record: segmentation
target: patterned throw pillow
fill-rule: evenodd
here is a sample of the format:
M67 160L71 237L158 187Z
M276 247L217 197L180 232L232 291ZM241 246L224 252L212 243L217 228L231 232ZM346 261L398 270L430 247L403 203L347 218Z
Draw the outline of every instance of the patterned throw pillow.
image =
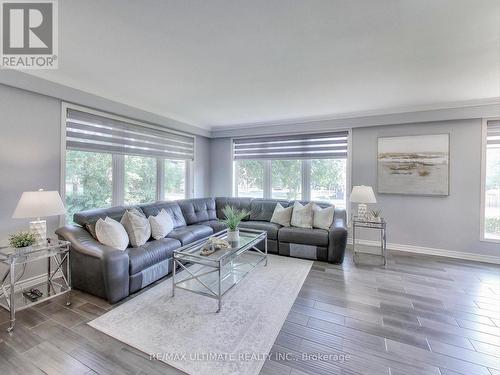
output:
M129 238L125 229L121 223L106 216L105 220L100 218L96 223L95 228L98 241L103 244L120 250L125 250L128 246L129 242Z
M282 225L282 226L289 227L290 225L293 207L291 207L283 208L281 204L277 203L275 208L271 219L270 222Z
M313 209L313 227L323 229L329 230L332 224L334 216L334 206L327 207L322 209L319 205L314 204Z
M309 228L309 229L313 228L313 203L311 202L305 205L300 204L299 202L295 202L293 208L291 222L291 226L305 228Z
M141 246L147 242L151 236L151 227L148 219L144 215L144 214L136 209L130 209L125 212L120 222L124 227L127 233L130 240L130 244L134 247L138 247Z
M169 214L163 209L155 216L149 216L148 219L151 227L152 237L157 240L164 238L172 231L174 226L173 221Z

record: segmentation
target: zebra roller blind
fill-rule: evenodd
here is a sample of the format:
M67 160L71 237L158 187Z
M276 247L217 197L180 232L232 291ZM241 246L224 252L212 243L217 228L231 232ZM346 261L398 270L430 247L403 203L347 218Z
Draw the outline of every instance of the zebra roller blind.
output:
M500 120L495 120L491 121L487 121L487 148L500 148Z
M194 160L194 137L186 134L144 126L122 120L117 120L69 108L67 112L66 123L66 145L67 149L135 155L157 156L171 159Z
M285 136L234 139L234 160L245 159L320 159L347 158L348 140L348 131L314 134L308 134Z

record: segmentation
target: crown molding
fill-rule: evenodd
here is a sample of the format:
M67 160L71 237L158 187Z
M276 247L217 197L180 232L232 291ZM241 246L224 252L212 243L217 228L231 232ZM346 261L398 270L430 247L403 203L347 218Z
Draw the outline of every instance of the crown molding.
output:
M321 132L340 129L401 124L454 120L462 120L476 118L500 116L500 97L481 99L432 105L396 108L384 110L359 112L317 117L302 118L271 122L263 122L234 125L226 127L217 126L212 128L211 137L216 138L246 136L258 134L263 135L303 132Z

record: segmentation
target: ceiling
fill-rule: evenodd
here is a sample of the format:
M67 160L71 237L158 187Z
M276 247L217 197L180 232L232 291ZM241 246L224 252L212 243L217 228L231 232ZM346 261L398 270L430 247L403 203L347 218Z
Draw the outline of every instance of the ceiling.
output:
M254 124L333 116L371 111L391 113L395 109L500 97L500 0L494 0L236 0L129 1L120 0L59 0L59 69L52 71L28 71L33 75L203 128L212 130L243 127Z

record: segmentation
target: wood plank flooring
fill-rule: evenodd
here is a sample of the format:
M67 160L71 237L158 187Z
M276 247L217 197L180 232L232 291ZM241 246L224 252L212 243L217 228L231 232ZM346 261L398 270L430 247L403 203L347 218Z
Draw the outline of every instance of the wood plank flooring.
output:
M342 374L435 375L477 374L492 375L500 374L500 266L443 258L391 252L387 267L354 265L348 253L343 266L315 262L275 342L269 358L260 372L264 375ZM6 333L9 314L0 308L0 374L180 374L181 372L161 362L150 360L148 355L138 351L88 326L87 322L114 308L104 300L74 290L71 307L66 307L64 298L52 300L19 313L17 326L13 334Z

